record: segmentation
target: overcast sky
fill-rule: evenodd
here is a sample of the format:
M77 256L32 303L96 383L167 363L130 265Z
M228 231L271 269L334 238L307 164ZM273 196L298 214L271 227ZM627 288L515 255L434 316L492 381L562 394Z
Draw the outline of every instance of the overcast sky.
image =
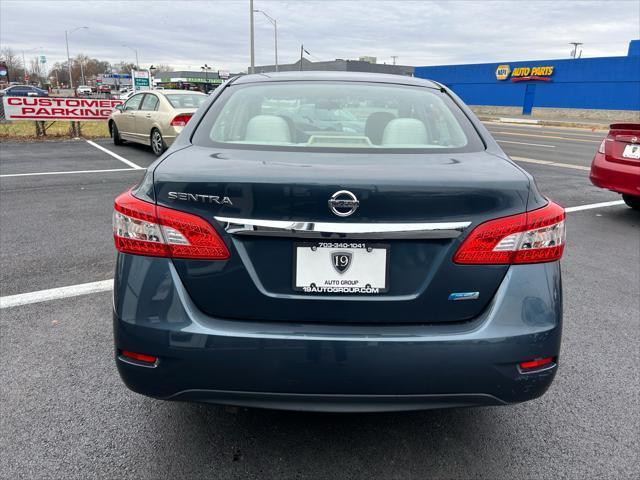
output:
M391 55L397 55L400 64L428 65L493 62L538 59L567 58L571 48L568 42L583 41L583 57L626 55L629 40L640 37L640 2L636 0L608 2L604 1L451 1L429 2L425 1L341 0L305 1L255 0L254 8L264 10L278 21L279 63L290 63L298 60L301 42L311 54L310 60L353 59L363 55L376 56L379 63L392 63ZM26 57L45 54L49 63L66 60L64 30L84 25L90 28L77 31L70 36L71 56L81 53L114 63L135 60L135 53L121 45L126 44L137 48L141 67L165 62L177 69L188 68L197 69L206 62L216 70L246 71L249 60L249 0L169 1L24 1L1 0L0 5L0 45L19 51L36 48ZM259 12L255 17L256 65L273 63L273 27Z

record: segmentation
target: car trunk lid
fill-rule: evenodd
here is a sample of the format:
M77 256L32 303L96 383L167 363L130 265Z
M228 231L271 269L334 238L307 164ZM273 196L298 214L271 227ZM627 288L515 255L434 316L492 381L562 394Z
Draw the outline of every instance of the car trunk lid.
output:
M210 315L227 318L294 322L387 323L427 323L468 320L479 314L489 303L509 267L502 265L456 265L451 259L464 236L475 225L489 219L526 211L529 188L529 179L516 165L485 152L441 155L409 154L361 154L277 152L219 149L193 146L170 155L154 172L155 190L158 204L198 215L211 222L224 238L231 251L231 259L223 262L173 260L179 274L196 305ZM295 289L296 259L304 242L329 243L335 251L354 243L387 250L386 289L377 294L311 294ZM327 202L335 193L344 190L353 193L359 202L357 210L349 217L339 217L331 211ZM296 224L300 227L265 231L245 223L280 222L278 226ZM466 302L451 294L474 293ZM418 232L406 232L418 224Z
M640 165L640 158L635 158L640 152L640 124L626 123L621 124L612 124L605 144L605 159L612 162L633 165Z

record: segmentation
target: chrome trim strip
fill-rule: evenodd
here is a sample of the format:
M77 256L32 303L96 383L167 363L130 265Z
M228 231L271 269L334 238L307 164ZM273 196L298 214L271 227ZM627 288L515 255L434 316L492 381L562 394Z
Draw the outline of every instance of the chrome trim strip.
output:
M367 238L457 238L472 222L412 223L371 223L305 222L253 219L225 217L215 216L215 220L221 223L227 232L234 235L252 235L315 238L325 238L333 236Z

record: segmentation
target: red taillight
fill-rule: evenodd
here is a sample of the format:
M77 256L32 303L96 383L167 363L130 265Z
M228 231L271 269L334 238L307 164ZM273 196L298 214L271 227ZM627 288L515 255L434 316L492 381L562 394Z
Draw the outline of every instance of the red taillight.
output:
M154 363L157 361L157 357L154 356L127 351L121 351L121 355L124 357L147 363Z
M188 259L223 260L229 258L230 254L225 244L210 224L198 216L159 206L137 199L128 191L116 198L114 206L113 221L115 247L120 252L140 255Z
M547 358L542 358L524 362L519 363L520 370L530 370L537 369L544 366L548 365L552 363L553 359L552 357L545 357Z
M598 149L598 153L602 154L606 153L605 152L606 139L603 139Z
M183 127L187 125L192 116L192 114L180 114L175 117L170 123L171 126L178 127Z
M464 241L454 256L453 261L459 264L522 264L548 262L560 259L562 255L565 243L564 208L550 201L545 207L533 211L488 221L477 226Z

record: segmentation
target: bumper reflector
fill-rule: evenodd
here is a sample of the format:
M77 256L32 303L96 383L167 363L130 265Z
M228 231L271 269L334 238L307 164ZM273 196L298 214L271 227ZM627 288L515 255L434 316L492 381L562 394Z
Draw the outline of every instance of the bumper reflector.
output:
M157 361L157 357L149 355L143 354L127 351L121 351L121 355L126 358L129 358L138 361L152 364Z
M518 363L521 370L525 371L537 369L550 364L554 361L552 357L547 357L545 358L537 359L529 361Z

